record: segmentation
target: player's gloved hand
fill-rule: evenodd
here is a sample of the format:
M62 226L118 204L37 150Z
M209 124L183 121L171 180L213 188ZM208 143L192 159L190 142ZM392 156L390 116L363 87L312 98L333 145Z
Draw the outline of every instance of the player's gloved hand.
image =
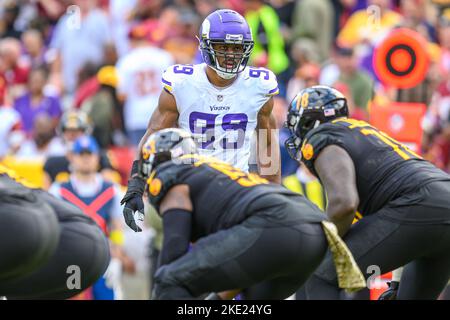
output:
M378 300L396 300L399 284L399 282L395 281L390 281L392 282L388 282L389 289L384 292L379 296Z
M128 182L127 192L121 201L121 205L125 204L123 211L124 218L126 223L130 228L136 232L141 232L142 230L136 223L134 216L135 212L138 212L139 216L139 220L143 220L144 212L144 204L142 198L145 187L145 180L138 175L138 162L136 159L133 163L131 174L131 177Z

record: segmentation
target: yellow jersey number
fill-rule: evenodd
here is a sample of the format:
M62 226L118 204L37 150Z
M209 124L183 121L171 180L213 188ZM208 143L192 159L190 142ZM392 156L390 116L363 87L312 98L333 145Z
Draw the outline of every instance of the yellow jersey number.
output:
M269 181L253 173L245 173L239 169L235 168L229 164L221 161L212 157L203 156L197 155L187 155L180 158L184 159L191 158L195 159L194 166L198 167L203 164L205 164L210 167L228 176L231 180L235 181L239 184L244 187L250 187L261 184L268 184Z
M350 124L349 129L358 129L360 133L366 136L374 136L384 143L392 148L394 152L395 152L401 157L405 160L411 159L411 157L422 158L406 146L402 144L394 139L390 137L385 133L371 126L371 125L364 121L352 119L337 119L332 121L333 123L340 122L344 122Z

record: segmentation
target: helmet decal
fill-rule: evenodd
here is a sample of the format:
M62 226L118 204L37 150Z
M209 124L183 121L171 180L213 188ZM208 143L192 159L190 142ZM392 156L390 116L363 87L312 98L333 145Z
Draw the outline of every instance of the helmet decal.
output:
M208 19L205 19L202 24L201 28L202 32L201 37L203 39L209 39L210 27L210 23Z
M142 155L143 159L147 160L151 157L149 156L156 153L155 140L150 140L148 143L144 144L143 148L142 149Z

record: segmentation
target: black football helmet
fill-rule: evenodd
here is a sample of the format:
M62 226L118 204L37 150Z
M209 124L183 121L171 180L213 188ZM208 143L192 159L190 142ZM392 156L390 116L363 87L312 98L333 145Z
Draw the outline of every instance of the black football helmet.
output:
M347 101L343 94L336 89L326 86L315 86L306 88L299 92L290 104L285 125L289 129L291 136L285 142L285 146L290 156L297 161L301 161L301 154L300 150L304 139L307 133L321 124L328 122L340 117L348 117L348 110Z
M86 135L90 135L92 132L92 124L88 116L85 112L77 110L69 110L62 115L61 119L57 128L57 133L60 134L67 130L79 130L83 131Z
M148 179L154 169L160 164L187 154L194 154L198 153L197 146L190 133L184 130L176 128L167 128L151 134L143 145L140 155L139 168L139 174L146 180Z

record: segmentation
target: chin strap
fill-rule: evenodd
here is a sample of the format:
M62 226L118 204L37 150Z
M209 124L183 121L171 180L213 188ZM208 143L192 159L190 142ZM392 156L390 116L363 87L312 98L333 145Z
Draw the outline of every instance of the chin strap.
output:
M220 71L216 69L214 69L215 71L218 75L220 77L223 79L228 80L233 79L235 76L236 78L236 74L231 74Z

